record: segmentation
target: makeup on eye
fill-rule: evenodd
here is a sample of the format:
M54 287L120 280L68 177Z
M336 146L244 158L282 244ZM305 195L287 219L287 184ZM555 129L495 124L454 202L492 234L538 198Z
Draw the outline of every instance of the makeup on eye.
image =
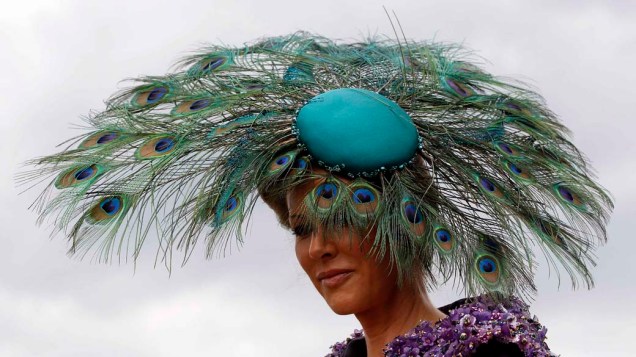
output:
M305 215L301 214L293 214L289 216L289 226L291 231L295 236L299 238L303 238L307 236L313 232L313 227L311 223L307 221Z
M297 237L299 238L303 238L308 236L313 232L313 228L311 224L304 222L300 222L297 224L293 225L291 229L293 234Z

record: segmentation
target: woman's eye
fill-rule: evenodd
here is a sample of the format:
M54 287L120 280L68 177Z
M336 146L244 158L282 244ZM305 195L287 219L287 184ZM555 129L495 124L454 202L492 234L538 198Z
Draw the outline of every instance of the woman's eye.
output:
M293 234L297 237L302 238L309 236L311 234L312 230L311 226L307 224L302 224L300 225L294 226L292 229Z

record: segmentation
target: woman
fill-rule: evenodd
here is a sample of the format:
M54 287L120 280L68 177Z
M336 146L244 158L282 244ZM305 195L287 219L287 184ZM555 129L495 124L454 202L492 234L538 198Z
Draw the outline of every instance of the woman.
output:
M385 355L548 355L544 329L528 316L526 306L512 295L533 293L531 239L535 240L553 260L562 264L575 282L592 283L586 264L591 260L590 246L598 239L605 240L605 223L612 204L604 190L591 180L583 157L563 134L564 128L536 94L517 84L506 83L468 63L457 46L372 39L356 44L342 44L304 33L266 39L240 48L212 47L183 61L184 70L166 76L140 78L140 84L111 98L105 111L88 119L95 130L83 136L77 148L33 161L41 166L31 176L56 174L37 206L45 216L57 214L56 227L63 231L79 216L69 231L72 252L85 253L97 243L105 260L128 245L136 258L150 227L158 227L166 258L174 247L184 251L186 259L203 234L209 256L239 234L259 194L276 211L282 224L294 230L298 261L332 309L339 314L355 313L365 332L356 332L350 342L333 345L332 356ZM426 289L451 278L460 279L470 299L436 309L427 298Z
M274 209L282 223L291 229L296 237L295 250L299 262L311 281L333 311L341 315L354 314L361 324L364 331L356 331L347 341L333 345L330 357L349 356L384 356L384 350L390 356L431 356L463 353L472 356L523 356L525 351L530 355L549 355L549 350L544 340L546 331L537 323L530 320L526 306L515 300L501 301L509 308L517 309L515 313L493 318L497 328L490 324L494 305L490 299L484 297L477 305L464 299L438 309L429 301L422 274L414 273L414 278L407 284L399 285L396 270L387 257L380 260L369 258L370 244L368 237L376 235L375 229L351 232L345 228L336 237L324 235L322 226L309 223L303 215L305 198L327 174L323 170L317 169L318 177L294 188L286 193L285 202L273 202L266 192L260 192L267 202ZM446 345L435 349L438 343L448 344L449 332L457 340L462 340L461 333L480 336L449 350ZM526 329L516 333L502 334L500 330L509 316L514 316L513 326L524 322ZM470 314L456 312L449 317L450 310L479 308L478 314L482 327L476 327ZM463 326L462 332L455 331L456 325ZM445 335L445 342L436 341ZM470 325L463 323L468 317ZM413 339L414 329L419 331Z

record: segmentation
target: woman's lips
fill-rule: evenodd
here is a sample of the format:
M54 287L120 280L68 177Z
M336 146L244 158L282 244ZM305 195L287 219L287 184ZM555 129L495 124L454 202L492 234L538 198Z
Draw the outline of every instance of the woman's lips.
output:
M329 288L334 288L339 286L345 282L351 276L352 272L353 271L347 271L349 272L344 272L331 276L330 277L321 279L320 281L323 286Z

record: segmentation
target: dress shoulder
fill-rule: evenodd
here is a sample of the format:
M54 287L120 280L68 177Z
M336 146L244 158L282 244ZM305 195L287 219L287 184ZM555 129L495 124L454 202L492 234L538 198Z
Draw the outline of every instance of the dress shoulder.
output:
M386 346L384 352L386 357L407 356L463 356L484 357L552 356L546 341L547 329L540 324L535 316L530 315L527 305L519 299L513 297L495 300L487 296L461 300L441 308L448 316L434 324L423 322L407 333L397 337ZM364 331L357 330L345 341L336 343L328 357L366 357L366 350L360 351L360 344L364 345Z
M334 345L330 346L331 352L324 357L356 357L360 356L362 357L366 357L366 348L363 331L356 329L351 335L341 342L336 342Z

